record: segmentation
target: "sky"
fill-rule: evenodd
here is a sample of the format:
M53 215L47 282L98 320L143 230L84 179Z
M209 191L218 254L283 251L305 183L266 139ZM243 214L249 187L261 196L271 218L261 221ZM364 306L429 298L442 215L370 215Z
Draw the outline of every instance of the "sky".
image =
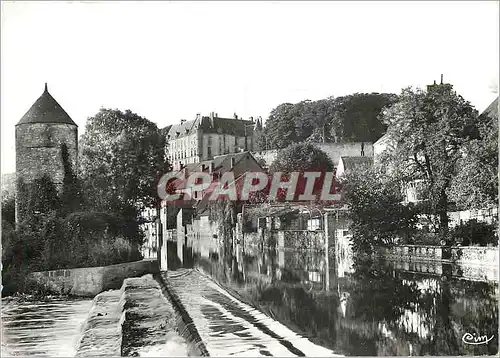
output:
M499 71L499 3L495 1L397 2L281 1L159 2L42 2L2 2L1 25L1 172L15 172L15 125L42 93L46 81L49 91L78 125L80 135L84 131L87 118L97 113L101 107L129 109L162 127L212 111L229 118L235 113L244 118L262 116L265 120L273 108L284 102L292 103L360 92L399 92L406 86L422 87L440 80L440 75L480 111L486 108L497 95Z

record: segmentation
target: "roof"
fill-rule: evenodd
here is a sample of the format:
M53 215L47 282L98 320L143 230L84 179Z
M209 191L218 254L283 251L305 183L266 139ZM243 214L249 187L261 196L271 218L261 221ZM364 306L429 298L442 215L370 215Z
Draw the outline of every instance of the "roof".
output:
M389 140L388 134L386 133L376 141L373 144L374 146L385 143Z
M243 137L246 133L250 136L256 123L252 121L233 118L223 118L211 115L210 117L197 115L197 117L193 120L188 121L184 120L179 124L172 125L169 129L167 135L173 139L195 133L199 128L205 133L216 133L233 135Z
M70 117L66 112L52 96L48 91L46 83L45 85L45 89L41 96L40 96L16 125L34 123L53 123L68 124L77 126L75 122Z
M169 132L172 126L173 125L169 125L165 127L160 130L162 134L166 136Z
M480 114L482 115L486 115L492 117L490 118L498 119L499 109L499 102L498 104L499 97L497 96L495 100Z
M344 165L344 170L347 170L355 168L361 166L369 165L373 164L373 159L372 157L358 156L342 156L341 159Z

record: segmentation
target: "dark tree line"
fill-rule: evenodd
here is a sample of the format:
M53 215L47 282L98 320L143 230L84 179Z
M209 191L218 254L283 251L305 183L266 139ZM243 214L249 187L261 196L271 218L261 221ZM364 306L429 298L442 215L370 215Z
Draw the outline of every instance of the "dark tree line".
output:
M384 134L387 127L380 119L380 114L384 108L393 104L398 99L397 95L391 94L367 93L356 93L351 95L336 97L331 97L316 101L306 100L295 104L287 103L281 104L272 110L265 124L263 138L259 141L265 145L260 147L266 149L282 149L293 143L305 141L312 142L375 142Z

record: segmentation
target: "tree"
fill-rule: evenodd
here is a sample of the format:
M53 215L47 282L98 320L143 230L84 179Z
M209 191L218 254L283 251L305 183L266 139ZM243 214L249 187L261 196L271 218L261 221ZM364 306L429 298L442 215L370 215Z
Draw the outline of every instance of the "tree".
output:
M393 104L397 98L395 94L357 93L352 95L337 97L331 97L315 101L306 100L295 104L287 103L282 104L273 109L266 123L265 132L269 149L282 149L291 144L304 141L313 143L324 142L354 141L361 142L369 141L373 142L379 139L385 131L386 127L379 118L381 112L384 108Z
M300 195L305 193L307 184L307 180L313 180L306 177L306 172L316 172L321 173L319 177L315 179L312 194L317 198L313 201L318 201L321 197L323 186L325 182L326 174L329 172L333 173L334 166L329 156L323 151L310 143L298 143L290 145L286 148L279 151L275 160L270 167L270 173L269 184L267 190L272 182L273 173L281 172L281 181L289 181L291 173L295 172L299 173L298 181L294 198L294 201L299 201ZM280 189L278 192L278 200L283 200L286 196L286 192ZM328 193L332 193L331 189Z
M498 98L484 113L479 116L477 123L479 131L479 138L469 141L464 148L464 156L457 161L457 174L453 179L451 187L450 196L457 204L460 209L482 209L494 206L498 204Z
M331 171L334 169L334 165L327 153L310 143L295 143L279 151L275 160L271 165L271 171L275 172L279 171L287 173L293 172L316 171Z
M333 99L330 111L333 113L331 126L332 136L341 141L364 142L374 142L380 138L386 131L386 125L380 120L380 115L385 108L389 107L395 103L398 97L394 94L364 93L355 93L355 94L339 97Z
M296 126L294 115L295 116L296 112L294 109L294 105L290 103L284 103L272 110L268 119L266 122L266 136L269 148L269 149L284 148L293 143L301 140L301 138L297 135L295 126Z
M384 246L395 244L398 240L409 241L416 231L417 215L416 208L412 205L402 205L403 199L399 181L393 178L384 176L379 173L373 168L362 168L352 171L346 172L341 182L343 199L349 208L348 217L351 224L353 250L358 253L371 255L373 246Z
M86 131L81 140L80 171L86 188L85 192L90 198L90 205L103 211L119 212L126 207L135 207L148 206L157 202L156 188L157 182L168 166L164 155L165 138L154 123L128 110L124 112L108 109L101 109L95 116L88 119L86 127Z
M462 156L463 149L471 140L479 138L479 132L476 124L477 112L471 105L455 92L450 84L442 84L428 87L427 91L407 89L403 90L397 103L385 111L382 118L388 126L387 135L396 145L394 150L387 153L384 159L384 164L394 169L393 174L399 177L402 181L407 182L417 179L424 179L427 189L427 208L431 214L438 216L440 232L443 238L447 237L448 229L449 190L453 179L456 175L458 170L457 164Z

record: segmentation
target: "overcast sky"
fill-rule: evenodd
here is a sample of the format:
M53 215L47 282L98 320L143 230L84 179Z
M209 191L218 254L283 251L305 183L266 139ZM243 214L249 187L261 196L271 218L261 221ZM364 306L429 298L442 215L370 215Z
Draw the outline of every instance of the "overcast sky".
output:
M456 90L481 111L495 98L492 88L498 87L499 47L498 2L336 2L115 2L105 3L23 2L2 2L1 107L1 173L15 171L15 151L14 126L43 91L46 81L50 92L79 126L79 134L83 132L86 120L102 107L129 109L155 122L161 127L213 111L222 116L268 116L271 109L282 103L344 95L356 92L400 92L402 87L429 85L443 73L445 81L454 84Z

